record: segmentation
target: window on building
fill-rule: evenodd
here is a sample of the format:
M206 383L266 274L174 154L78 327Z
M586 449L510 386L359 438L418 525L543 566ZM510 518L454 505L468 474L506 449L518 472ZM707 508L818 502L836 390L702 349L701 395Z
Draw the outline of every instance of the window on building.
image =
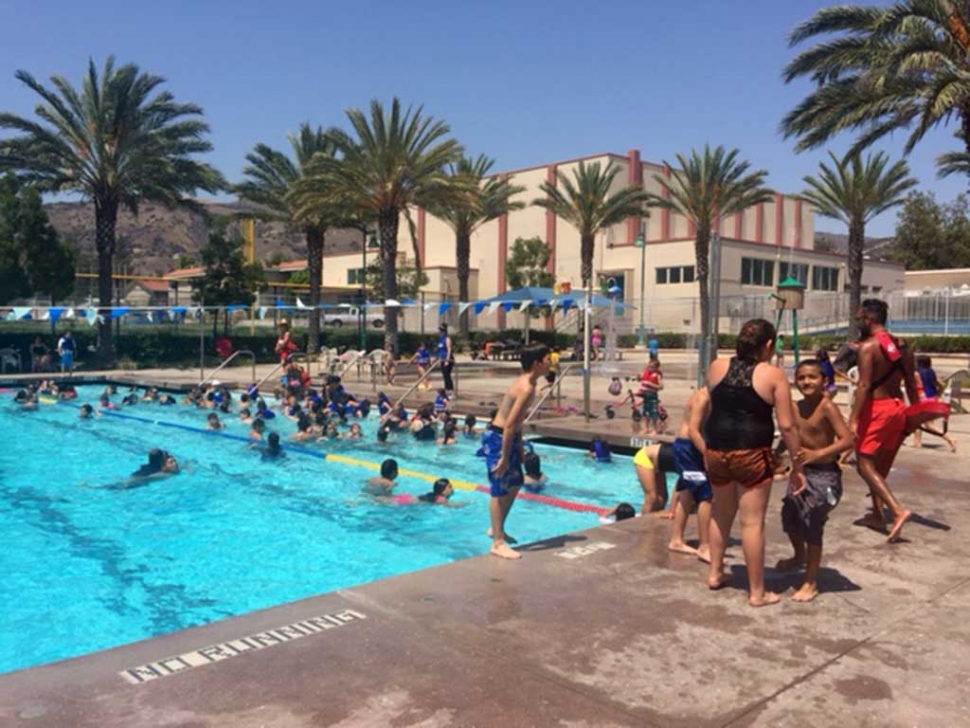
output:
M779 280L782 281L790 277L795 279L807 286L808 282L808 272L809 266L806 264L782 262L780 264Z
M668 284L690 283L695 280L694 273L694 266L674 266L670 267L658 267L656 270L656 284Z
M824 291L838 291L839 268L835 267L818 266L814 266L812 273L812 289Z
M742 258L741 273L741 283L744 285L749 285L770 287L774 285L774 261L754 258Z
M365 283L364 268L356 268L354 269L348 269L347 274L347 285L361 285Z

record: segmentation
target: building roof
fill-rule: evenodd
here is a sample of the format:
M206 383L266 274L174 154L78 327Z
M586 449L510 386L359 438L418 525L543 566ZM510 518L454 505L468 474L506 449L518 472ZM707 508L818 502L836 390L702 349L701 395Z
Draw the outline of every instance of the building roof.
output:
M134 284L140 286L146 290L153 293L166 293L169 289L169 283L162 280L155 280L141 279L134 282Z
M307 259L300 259L302 260L287 261L280 263L271 269L282 272L292 272L306 269L308 265Z
M167 280L189 279L201 277L204 273L204 269L201 267L188 267L171 271L163 276Z

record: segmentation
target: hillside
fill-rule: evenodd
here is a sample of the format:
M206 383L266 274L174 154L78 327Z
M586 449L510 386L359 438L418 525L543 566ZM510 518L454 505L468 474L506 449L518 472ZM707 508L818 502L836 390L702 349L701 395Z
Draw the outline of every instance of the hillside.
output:
M184 209L170 209L154 204L143 204L136 218L126 211L120 212L117 230L119 245L118 261L132 274L161 275L177 267L178 256L185 254L199 259L198 251L207 238L209 226L204 215ZM93 205L79 202L60 202L46 205L45 209L53 226L63 238L74 244L79 270L95 272L96 264ZM283 223L256 221L256 258L263 261L281 256L285 261L306 258L306 247L301 231L288 229ZM327 234L326 247L327 252L359 249L360 231L337 230ZM211 217L236 215L244 209L239 203L202 202L203 207Z
M848 235L824 232L815 232L815 245L816 249L842 253L846 253L848 249ZM894 237L883 237L879 238L867 237L864 246L866 255L876 258L883 258L888 254L894 241Z

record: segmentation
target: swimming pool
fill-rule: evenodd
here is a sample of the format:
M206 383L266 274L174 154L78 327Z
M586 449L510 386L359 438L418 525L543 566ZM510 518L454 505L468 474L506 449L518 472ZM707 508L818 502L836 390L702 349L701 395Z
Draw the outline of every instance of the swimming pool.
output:
M0 394L0 429L7 443L0 451L0 524L6 543L0 557L5 582L0 597L4 628L0 636L0 673L123 644L314 595L487 552L488 495L474 490L458 490L452 500L470 502L465 508L379 505L360 495L361 486L384 457L396 457L401 467L419 475L401 475L396 492L418 495L431 489L427 478L448 477L457 482L484 483L484 463L474 455L478 440L463 440L447 449L401 436L384 447L375 443L376 415L362 422L367 439L288 448L286 460L268 463L246 447L247 426L230 414L225 433L205 432L205 413L189 407L142 404L92 420L78 420L78 405L96 401L101 387L80 387L80 399L71 403L42 403L36 412L22 412L7 394ZM617 456L612 464L593 464L579 450L537 445L549 483L543 494L566 501L608 507L626 499L638 507L643 498L628 458ZM525 543L596 525L598 515L520 499L510 517L508 531ZM132 489L112 489L138 467L152 447L162 447L177 456L185 470L177 476ZM296 426L278 416L270 425L286 439ZM326 453L344 456L348 461L323 460Z

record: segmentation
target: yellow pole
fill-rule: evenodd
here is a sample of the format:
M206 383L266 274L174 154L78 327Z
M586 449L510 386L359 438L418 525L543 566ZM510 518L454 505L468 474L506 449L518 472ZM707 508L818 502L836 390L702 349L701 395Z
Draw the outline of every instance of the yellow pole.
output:
M246 256L247 262L251 265L255 263L255 218L244 218L240 224L241 235L246 245ZM255 304L252 304L250 314L250 333L252 336L255 332Z

